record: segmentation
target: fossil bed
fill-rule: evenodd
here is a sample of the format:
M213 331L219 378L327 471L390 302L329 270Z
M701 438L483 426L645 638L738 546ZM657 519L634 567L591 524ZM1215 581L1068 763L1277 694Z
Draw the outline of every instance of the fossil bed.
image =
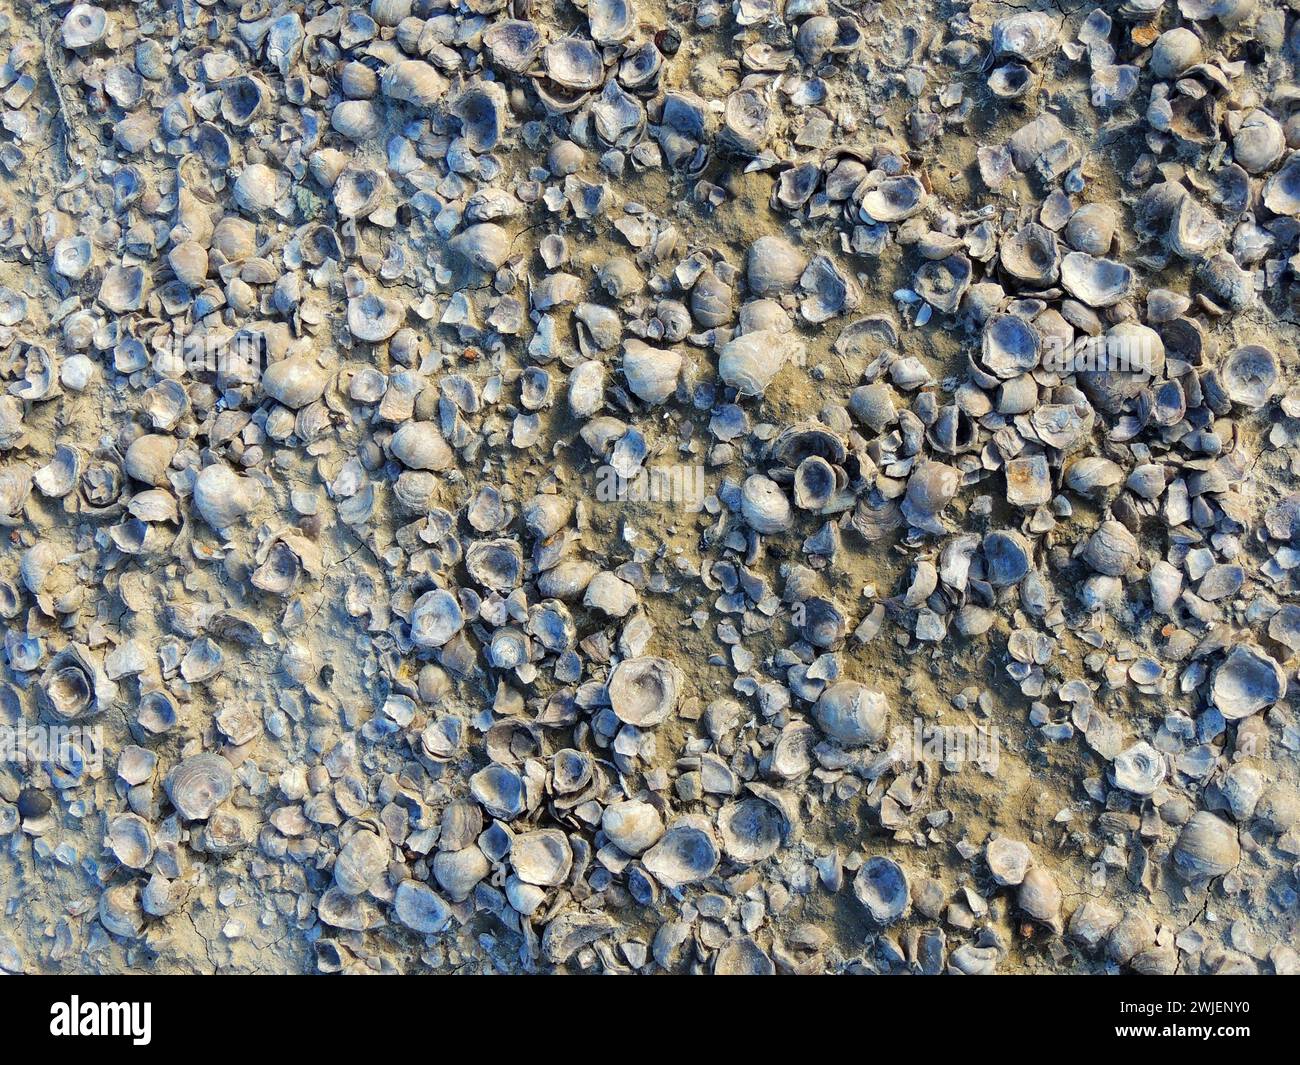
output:
M0 727L30 738L36 726L84 727L82 747L0 762L0 969L15 972L1296 972L1300 907L1300 734L1292 699L1300 637L1300 383L1295 380L1300 261L1300 5L1261 0L1132 0L1096 3L458 0L5 4L0 12L0 597L5 635ZM1117 370L1050 361L1083 336L1123 341L1149 362ZM984 762L916 749L915 736L939 725L981 738ZM668 498L635 499L639 470L676 468ZM609 469L629 477L633 499L600 492Z

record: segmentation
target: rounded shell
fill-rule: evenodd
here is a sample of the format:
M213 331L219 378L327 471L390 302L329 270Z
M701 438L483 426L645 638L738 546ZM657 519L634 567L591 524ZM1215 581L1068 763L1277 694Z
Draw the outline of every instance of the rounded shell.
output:
M845 746L854 747L878 743L885 735L889 708L888 701L883 694L854 681L840 681L825 689L813 707L813 716L822 731Z
M226 759L215 753L203 752L185 759L172 770L166 781L167 794L183 821L205 821L232 793L234 781L231 765Z
M1181 831L1173 851L1173 867L1180 877L1191 884L1226 874L1235 868L1241 860L1241 850L1237 830L1230 823L1208 811L1200 810L1193 814Z
M652 656L626 659L616 665L610 675L607 687L610 704L619 720L638 727L651 727L664 721L677 707L684 678L680 669L668 660Z
M672 890L703 879L711 875L719 862L719 853L710 819L697 815L684 815L673 822L660 840L644 855L643 866L665 888Z
M864 862L855 877L853 884L854 895L878 925L888 925L901 918L910 907L910 892L908 879L904 870L897 862L883 856L875 856Z
M1286 674L1282 668L1270 655L1250 644L1237 644L1215 671L1209 699L1226 720L1239 720L1272 706L1285 695L1287 688Z

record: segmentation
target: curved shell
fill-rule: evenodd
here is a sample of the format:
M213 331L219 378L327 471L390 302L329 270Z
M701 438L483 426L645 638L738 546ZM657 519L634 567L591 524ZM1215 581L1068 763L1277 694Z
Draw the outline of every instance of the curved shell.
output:
M117 816L109 823L106 842L110 850L120 863L132 869L145 869L154 855L154 839L149 823L134 813L126 813Z
M1031 223L1024 226L1002 245L1000 252L1000 262L1004 270L1021 284L1041 288L1055 283L1060 270L1061 258L1055 234L1042 225Z
M1264 406L1277 390L1280 374L1278 360L1271 350L1257 343L1238 347L1227 356L1219 370L1219 378L1230 401L1255 411Z
M672 890L703 879L712 874L719 862L719 853L710 819L697 815L684 815L673 822L659 841L643 857L643 866L663 887Z
M628 724L643 728L659 725L674 712L680 699L684 676L677 666L665 659L652 656L626 659L616 665L611 672L607 686L610 705L618 719Z
M1127 265L1108 259L1093 256L1083 252L1074 251L1064 255L1060 265L1060 280L1063 287L1073 296L1089 306L1096 308L1113 306L1130 295L1136 283L1134 271Z
M913 175L902 175L884 179L878 186L867 192L862 201L862 209L873 221L885 223L898 222L911 217L925 208L928 198L921 181Z
M1116 757L1112 765L1111 776L1115 786L1132 794L1147 796L1152 795L1165 778L1165 761L1163 756L1148 743L1141 741L1127 748Z
M791 828L787 812L779 806L760 797L749 797L738 802L730 803L723 807L718 817L718 830L724 852L729 859L739 864L748 865L763 861L777 852Z
M719 374L724 383L733 388L742 396L761 396L777 374L793 356L802 351L802 347L793 337L768 330L761 330L737 337L726 344L719 353Z
M606 807L602 815L601 828L612 843L628 855L639 856L659 841L665 830L662 818L658 810L649 803L635 799L612 803Z
M391 847L378 833L365 827L358 827L345 842L334 863L334 884L347 895L355 897L363 894L376 884L385 873L390 856Z
M202 468L194 483L192 501L200 516L214 531L222 532L235 524L257 505L262 493L261 485L249 477L238 475L222 462Z
M855 681L840 681L825 689L814 706L813 716L822 731L845 746L853 747L878 743L886 733L889 705L885 696Z
M375 343L385 341L394 335L402 325L405 309L399 300L374 294L368 294L348 300L347 315L348 330L359 340Z
M750 246L747 255L746 275L749 291L756 296L778 295L793 290L807 265L807 258L786 238L775 235L765 235L755 240Z
M742 487L741 496L741 515L753 531L761 535L769 535L783 532L791 526L793 519L790 503L783 489L771 479L761 474L754 474L747 478Z
M166 791L179 816L185 821L206 821L232 793L234 784L231 763L216 753L203 752L185 759L172 769L166 780Z
M1236 645L1215 671L1210 690L1210 701L1228 721L1239 720L1271 707L1285 695L1288 687L1285 670L1269 655L1250 643Z
M510 860L516 876L525 883L546 887L558 886L566 880L573 866L573 853L566 835L558 829L541 829L516 835L511 843Z
M910 907L910 891L908 879L904 870L897 862L883 856L875 856L865 861L854 878L853 891L855 896L878 925L888 925L901 918Z
M1173 850L1173 868L1184 881L1194 883L1220 876L1232 871L1241 861L1241 852L1237 829L1223 819L1205 810L1198 810L1184 825Z
M432 422L412 420L404 423L391 438L388 447L393 457L410 469L418 470L441 471L450 467L454 461L454 454L436 425Z

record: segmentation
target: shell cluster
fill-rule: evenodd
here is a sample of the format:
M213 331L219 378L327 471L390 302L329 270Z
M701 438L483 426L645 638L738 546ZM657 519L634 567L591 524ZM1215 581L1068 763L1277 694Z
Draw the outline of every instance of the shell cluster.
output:
M0 500L1 728L24 741L0 766L0 970L15 971L930 973L1057 972L1296 973L1295 914L1300 902L1300 379L1300 16L1277 0L1127 0L1117 6L808 0L182 0L176 4L6 4L0 14Z

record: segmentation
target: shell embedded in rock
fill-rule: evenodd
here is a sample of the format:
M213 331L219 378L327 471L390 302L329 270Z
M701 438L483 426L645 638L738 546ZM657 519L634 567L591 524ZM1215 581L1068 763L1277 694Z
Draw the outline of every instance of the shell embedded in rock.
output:
M180 817L186 821L206 821L232 793L234 785L231 763L217 754L204 752L185 759L172 769L166 780L167 794Z
M867 859L859 870L853 881L853 893L877 925L888 925L901 918L907 911L910 905L910 891L908 878L902 867L892 859L878 856Z
M249 477L237 474L223 463L219 462L201 469L195 480L192 498L195 508L203 519L214 531L221 532L236 524L256 506L262 496L261 485Z
M1210 691L1210 701L1226 720L1240 720L1270 707L1285 696L1288 687L1286 675L1282 668L1270 655L1250 644L1237 644L1215 670Z
M610 705L619 720L638 727L651 727L661 723L673 713L681 696L684 677L680 669L665 659L653 656L625 659L617 664L611 672L607 687Z
M793 337L768 330L761 330L739 336L727 343L719 354L719 375L724 383L736 389L741 396L761 396L784 366L793 359L801 357L803 348Z
M1118 788L1136 795L1147 796L1152 794L1165 778L1165 761L1163 756L1145 741L1140 741L1125 750L1115 757L1111 771L1112 780Z
M1232 871L1241 861L1241 849L1236 828L1221 818L1205 810L1199 810L1191 816L1179 834L1173 850L1173 868L1183 880L1194 883L1221 876Z
M1005 886L1016 886L1021 884L1024 880L1032 861L1029 848L1023 843L1000 835L989 840L985 848L985 859L991 873L998 884Z
M814 706L813 716L820 728L828 735L846 746L853 747L877 743L885 736L889 709L888 701L883 694L854 681L840 681L824 690Z

